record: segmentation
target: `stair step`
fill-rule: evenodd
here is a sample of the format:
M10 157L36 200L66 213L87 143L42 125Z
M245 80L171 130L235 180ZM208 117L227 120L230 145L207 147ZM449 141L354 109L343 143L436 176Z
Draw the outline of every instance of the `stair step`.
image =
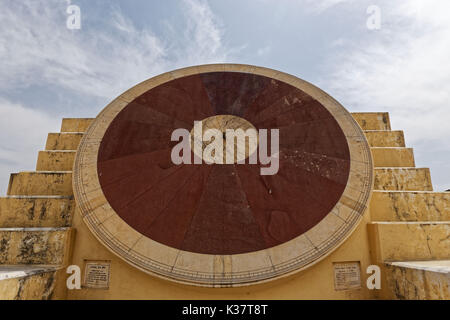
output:
M36 169L38 171L71 171L72 169L76 154L76 151L57 150L59 151L40 151L38 157Z
M355 119L363 130L391 130L390 120L389 117L389 113L383 112L362 112L358 113L352 113L353 118Z
M415 167L413 148L396 147L371 147L375 167ZM73 162L76 154L76 150L47 150L45 151L40 151L38 157L37 170L44 171L48 171L52 170L59 171L68 171L72 170Z
M72 186L72 171L48 172L40 171L42 172L23 172L11 174L7 195L9 196L14 195L20 195L41 196L50 195L71 196L73 195Z
M15 265L13 266L0 266L0 300L47 300L51 298L56 284L56 276L57 272L60 268L59 266L39 265Z
M389 113L385 112L361 112L357 113L352 113L352 115L364 131L365 130L391 130L390 120L389 117ZM62 121L61 132L84 132L88 129L89 125L93 122L94 118L64 118Z
M363 131L371 147L405 147L405 142L404 135L403 131L399 131L377 130L370 131Z
M95 119L91 118L65 118L62 120L61 131L62 132L73 132L77 133L82 132L86 132L89 126L93 121Z
M390 262L386 263L386 275L388 286L392 295L387 299L418 300L450 300L450 260L435 260L433 261L412 261Z
M46 146L45 150L77 150L79 144L84 134L83 132L65 132L63 133L49 133L47 139Z
M445 260L450 259L450 221L444 222L374 222L368 224L369 236L374 255L373 260L379 263L392 261L415 260Z
M0 198L0 228L6 228L21 227L25 228L40 227L67 227L71 225L75 205L72 197L57 196L51 197L23 196L16 197L13 196L9 197L4 197Z
M374 171L375 175L374 184L374 190L408 191L433 191L430 172L429 168L375 168Z
M66 265L68 258L68 254L73 235L73 229L69 228L0 228L0 264L5 265L35 264L44 265Z
M402 147L396 148L392 147L388 148L380 147L372 147L371 149L374 163L374 167L415 167L414 153L412 148L406 148Z
M53 272L62 268L57 265L0 265L0 281L11 279L21 278L38 274L49 272Z
M371 217L372 221L450 221L450 193L426 192L404 191L374 191L371 199L370 208Z
M450 274L450 260L431 260L429 261L406 261L388 262L385 264L389 265L402 268L407 268L432 272L446 274Z

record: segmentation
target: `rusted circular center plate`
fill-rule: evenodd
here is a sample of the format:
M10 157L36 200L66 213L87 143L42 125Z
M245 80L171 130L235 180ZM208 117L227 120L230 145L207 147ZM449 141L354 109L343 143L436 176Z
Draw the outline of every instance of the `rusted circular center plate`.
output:
M222 64L192 67L167 73L146 81L127 91L104 109L90 127L79 148L74 169L74 190L77 203L84 220L97 238L114 253L141 270L180 282L209 286L230 286L256 283L286 275L305 268L322 259L346 239L357 225L365 211L372 187L372 163L369 147L363 133L350 114L337 102L318 88L295 77L269 69L251 66ZM203 129L213 128L223 133L223 141L226 145L226 129L257 129L258 141L249 145L228 164L193 163L209 145L200 136L192 138L196 124ZM172 150L179 142L170 138L177 128L192 134L188 141L191 163L175 164L171 158ZM268 133L268 150L260 153L263 132ZM266 162L277 141L280 150L270 164ZM277 167L272 175L261 175L261 168ZM257 163L249 163L249 154L258 154ZM279 132L279 141L270 140L275 129ZM224 161L229 149L223 146Z

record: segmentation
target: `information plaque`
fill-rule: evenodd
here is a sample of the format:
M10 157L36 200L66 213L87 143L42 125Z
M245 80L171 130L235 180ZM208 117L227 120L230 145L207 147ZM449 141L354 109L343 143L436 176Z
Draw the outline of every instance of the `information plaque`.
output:
M360 266L360 262L347 262L343 263L334 263L334 269L335 289L336 291L344 290L357 289L361 287Z
M95 261L85 260L84 287L88 288L97 289L108 289L110 280L110 261Z

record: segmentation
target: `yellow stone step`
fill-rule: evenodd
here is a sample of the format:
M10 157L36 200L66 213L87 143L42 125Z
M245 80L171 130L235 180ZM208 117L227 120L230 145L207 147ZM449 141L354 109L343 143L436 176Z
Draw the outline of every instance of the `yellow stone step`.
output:
M450 221L450 193L406 191L374 191L372 197L370 205L371 221Z
M36 169L38 171L70 171L73 169L73 165L76 155L76 151L58 150L60 151L40 151L38 157Z
M389 113L383 112L360 112L351 114L364 131L390 131L391 129ZM78 134L83 133L88 129L89 125L93 122L94 118L63 118L61 128L61 133L74 133ZM404 140L402 131L394 131L395 133L391 134L385 133L381 133L384 137L373 138L385 140L388 139L393 139L399 143ZM53 136L52 135L49 150L53 150L52 145L57 137ZM374 135L377 133L369 133L369 135ZM65 138L69 139L71 138L67 137Z
M73 196L72 185L72 172L68 171L52 172L46 172L42 171L40 172L23 172L11 174L10 180L7 193L8 196L63 196Z
M48 135L45 150L77 150L79 144L84 134L83 132L65 132L63 133L49 133Z
M390 120L389 113L383 112L360 112L358 113L352 113L353 118L355 119L363 130L391 130Z
M371 147L375 167L414 167L415 165L413 149L411 148L397 147ZM72 150L48 150L39 152L37 168L38 171L48 171L52 170L63 171L67 171L72 170L73 162L75 157L76 151Z
M410 191L433 191L430 172L429 168L374 168L374 190Z
M66 118L62 119L61 132L74 132L78 133L87 131L88 127L92 123L94 119L92 118Z
M356 113L351 113L355 120L356 120L363 130L391 130L390 120L389 113L385 112L358 112ZM84 132L88 129L89 125L93 122L94 118L64 118L62 121L61 132L74 132L79 133Z
M390 120L389 117L389 113L385 112L359 112L355 113L351 113L355 120L356 120L363 130L391 130ZM61 132L85 132L94 119L95 118L64 118L62 122Z
M6 228L21 227L25 228L36 227L67 227L71 225L75 206L73 197L61 196L12 196L10 197L4 197L0 198L0 228Z
M413 260L445 260L450 259L450 220L443 222L374 222L368 224L369 235L372 251L372 259L378 263L394 261Z
M0 265L42 264L45 265L66 265L69 259L70 251L70 247L74 236L74 232L72 228L0 228Z
M382 298L387 299L416 300L450 300L450 260L436 260L434 261L403 261L386 263L385 271L387 280L387 285L391 294Z
M43 265L15 265L11 266L0 266L0 300L47 300L52 297L56 283L56 274L60 268L59 266Z
M371 147L405 147L405 142L404 135L403 131L399 131L377 130L373 130L369 131L363 131Z
M412 148L407 148L401 147L397 148L393 147L388 148L382 147L372 147L371 149L374 163L374 167L415 167L414 153Z

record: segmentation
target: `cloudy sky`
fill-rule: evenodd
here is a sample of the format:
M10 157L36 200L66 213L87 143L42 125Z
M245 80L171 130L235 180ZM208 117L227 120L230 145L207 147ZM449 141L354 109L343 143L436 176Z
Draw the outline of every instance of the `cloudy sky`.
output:
M106 104L125 90L147 78L172 69L197 64L224 62L260 65L284 71L304 79L322 88L336 98L350 111L390 111L392 128L405 130L407 145L415 148L416 164L420 167L430 167L436 192L450 188L450 18L450 1L446 0L357 0L164 0L110 0L0 0L0 156L0 193L5 194L10 172L34 170L38 150L43 150L48 132L59 132L61 117L95 117ZM66 27L68 5L77 5L81 10L81 29L71 30ZM373 4L381 9L381 29L372 31L367 27L368 9Z

